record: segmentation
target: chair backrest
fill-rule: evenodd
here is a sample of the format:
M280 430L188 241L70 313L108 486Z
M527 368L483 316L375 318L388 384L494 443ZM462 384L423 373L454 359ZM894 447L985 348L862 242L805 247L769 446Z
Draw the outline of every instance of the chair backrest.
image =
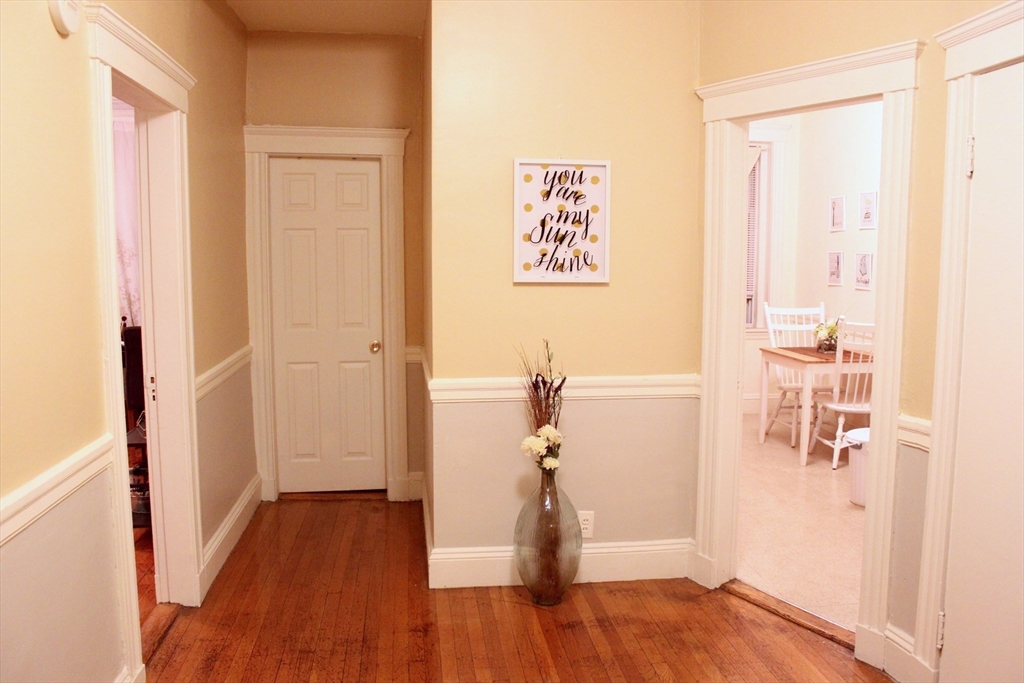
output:
M794 308L770 307L767 302L764 303L765 319L770 343L773 348L786 347L812 347L817 344L813 332L815 326L825 322L824 303L822 302L816 307ZM801 373L775 365L777 381L780 385L797 385L802 383Z
M866 407L870 404L872 383L874 332L875 324L847 322L843 316L838 321L838 331L835 368L833 376L833 402L846 405Z

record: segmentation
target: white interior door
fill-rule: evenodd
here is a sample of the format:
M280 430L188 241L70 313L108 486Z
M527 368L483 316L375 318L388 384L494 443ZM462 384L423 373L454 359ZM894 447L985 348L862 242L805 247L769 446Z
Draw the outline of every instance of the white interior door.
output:
M1024 65L1018 63L977 77L974 121L975 169L971 184L963 347L945 604L946 619L945 642L940 661L941 681L1024 681L1024 432L1024 277L1024 196Z
M383 354L379 353L382 327L380 172L378 161L342 159L275 158L270 160L270 214L275 398L278 472L282 492L381 489L386 488L383 393Z

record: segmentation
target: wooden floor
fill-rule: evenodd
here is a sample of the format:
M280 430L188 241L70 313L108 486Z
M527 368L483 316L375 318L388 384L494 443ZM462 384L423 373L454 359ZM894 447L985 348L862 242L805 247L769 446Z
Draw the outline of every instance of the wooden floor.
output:
M854 660L849 650L725 592L707 590L686 579L572 585L561 606L536 608L523 587L427 590L422 508L418 503L388 503L383 500L310 500L263 503L200 608L184 608L149 662L146 681L465 681L469 682L510 681L889 681L881 672Z
M133 530L135 541L135 555L139 600L140 624L145 623L156 605L155 579L154 572L154 557L152 532L150 527L138 527Z

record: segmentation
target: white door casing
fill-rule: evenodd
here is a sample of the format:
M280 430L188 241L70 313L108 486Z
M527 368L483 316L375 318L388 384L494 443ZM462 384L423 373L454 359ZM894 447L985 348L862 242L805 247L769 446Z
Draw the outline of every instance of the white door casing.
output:
M947 105L942 238L931 439L914 644L912 651L918 670L914 677L923 680L938 680L940 664L940 622L947 583L946 577L959 423L969 256L972 230L971 222L974 182L970 176L971 138L975 129L976 82L985 72L1024 59L1024 0L1014 0L981 13L936 35L936 40L946 51ZM986 405L996 406L986 398Z
M940 661L940 681L1024 681L1024 431L1024 292L1024 275L1020 264L1024 253L1024 113L1024 63L1020 63L978 76L975 85L974 124L975 156L971 190L960 387L945 599L945 644Z
M697 93L704 101L706 175L701 424L698 471L698 500L694 578L705 586L717 586L735 576L739 441L737 436L741 410L743 341L743 283L745 205L743 153L748 143L747 121L776 114L881 98L883 103L883 145L880 190L876 320L878 335L872 417L872 456L869 467L860 613L856 633L856 657L882 668L888 618L889 567L894 499L896 428L900 382L913 112L918 60L925 43L914 40L868 51L697 88Z
M381 340L384 371L384 415L387 489L389 501L408 500L410 495L406 433L406 413L403 196L403 161L405 140L409 130L273 126L245 126L246 159L247 247L250 331L253 354L252 362L254 415L258 470L263 480L262 500L276 500L278 493L275 387L272 364L273 356L269 184L269 165L272 157L311 156L321 158L339 157L378 160L380 167L382 240L381 244L383 336Z
M270 190L271 276L273 295L274 371L279 488L284 492L385 489L383 362L379 346L382 335L381 290L380 169L377 160L275 158L270 160Z

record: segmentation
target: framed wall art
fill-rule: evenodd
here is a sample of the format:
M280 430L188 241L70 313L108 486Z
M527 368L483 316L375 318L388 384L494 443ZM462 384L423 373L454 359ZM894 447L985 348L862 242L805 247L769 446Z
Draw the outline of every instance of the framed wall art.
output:
M516 159L514 163L514 212L513 281L519 283L609 283L609 267L610 161L596 161L530 159Z
M855 256L855 288L859 290L871 290L873 278L873 254L869 253L857 253Z
M873 229L877 228L877 192L865 192L859 194L858 216L859 214L859 225L860 229Z
M845 231L845 196L830 197L829 204L830 232Z
M828 253L828 261L827 282L828 286L843 286L843 251L832 251Z

